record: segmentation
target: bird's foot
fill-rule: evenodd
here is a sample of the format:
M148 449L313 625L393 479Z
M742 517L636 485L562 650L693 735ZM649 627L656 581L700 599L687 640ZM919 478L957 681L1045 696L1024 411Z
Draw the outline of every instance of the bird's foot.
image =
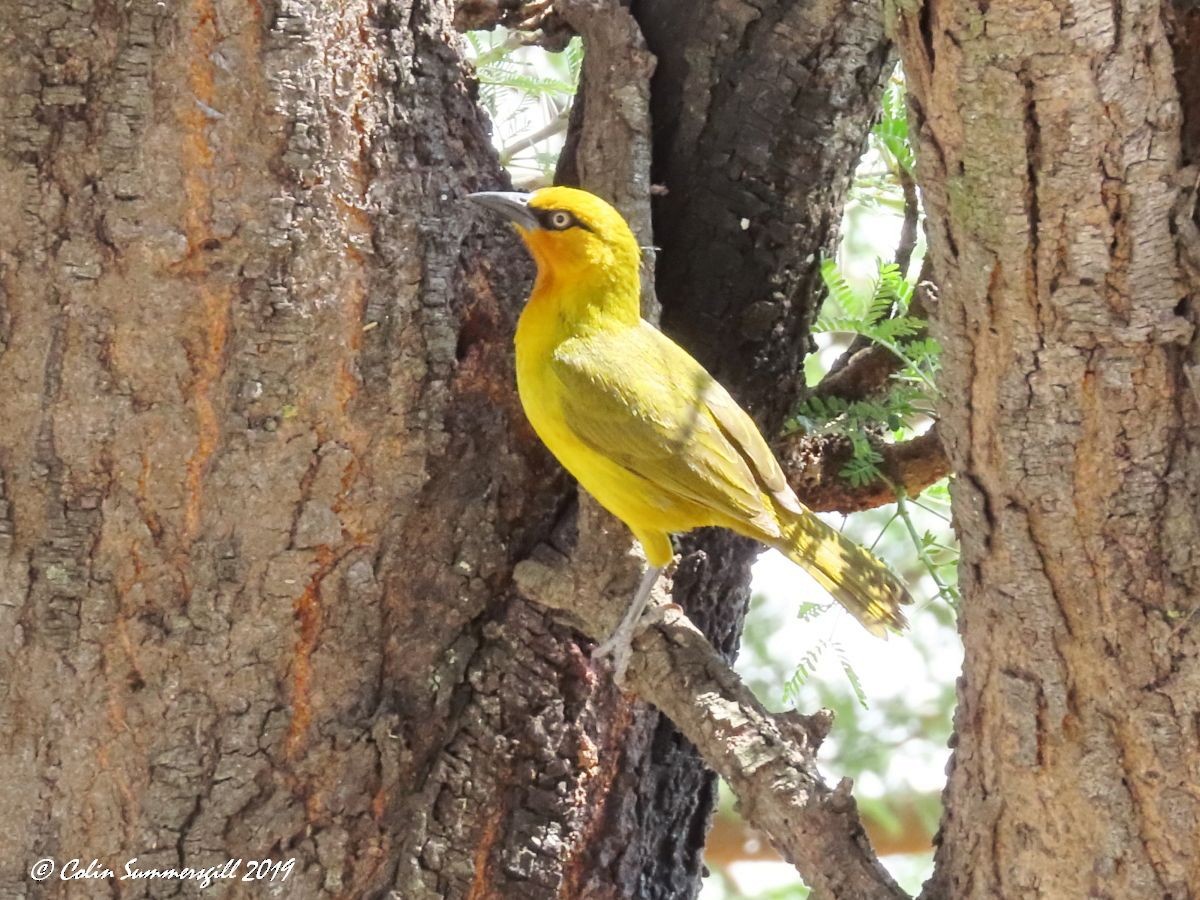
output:
M590 658L596 662L611 658L614 681L619 685L623 685L626 672L632 656L632 642L642 632L664 621L669 610L678 606L670 603L649 607L639 619L631 620L623 620L608 638L594 649Z
M623 621L608 638L593 650L591 658L595 663L609 658L612 663L614 681L619 685L623 684L625 675L632 653L632 641L637 631L637 621L627 623Z

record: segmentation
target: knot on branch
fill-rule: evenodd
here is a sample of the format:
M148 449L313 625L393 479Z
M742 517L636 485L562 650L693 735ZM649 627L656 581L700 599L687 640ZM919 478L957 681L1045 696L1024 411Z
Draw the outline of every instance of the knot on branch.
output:
M822 708L814 713L805 715L796 710L790 710L774 715L775 723L785 738L789 737L806 747L814 756L832 729L835 716L831 709Z
M516 589L525 598L557 613L569 625L593 640L601 640L612 631L633 594L643 566L643 559L627 539L617 545L612 542L589 540L578 545L570 559L546 544L539 544L527 559L519 562L514 568L513 576ZM656 591L656 601L661 599Z
M857 822L857 808L852 792L853 780L848 777L843 777L828 797L828 805L831 811L842 814L853 814Z

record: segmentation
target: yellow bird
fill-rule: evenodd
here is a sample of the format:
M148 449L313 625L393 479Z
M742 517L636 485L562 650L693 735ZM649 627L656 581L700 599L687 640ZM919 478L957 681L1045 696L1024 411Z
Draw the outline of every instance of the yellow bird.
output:
M828 526L800 503L754 422L696 360L640 316L640 248L625 220L610 204L583 190L551 186L532 193L492 192L472 194L473 200L511 221L537 263L537 278L515 334L518 393L531 425L544 443L587 492L629 527L642 546L649 566L630 607L614 634L597 649L597 656L614 655L622 670L632 636L658 575L674 556L669 535L707 526L724 527L772 546L805 569L871 632L881 637L906 625L900 606L912 602L903 583L872 555Z

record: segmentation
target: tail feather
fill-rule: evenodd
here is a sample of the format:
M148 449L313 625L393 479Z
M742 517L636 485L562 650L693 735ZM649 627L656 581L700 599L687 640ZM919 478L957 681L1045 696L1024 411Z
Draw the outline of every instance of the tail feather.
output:
M791 560L801 566L874 635L886 639L888 631L901 632L908 624L901 607L912 603L912 599L904 583L879 559L823 522L812 513L806 510L785 522L783 538L774 545Z

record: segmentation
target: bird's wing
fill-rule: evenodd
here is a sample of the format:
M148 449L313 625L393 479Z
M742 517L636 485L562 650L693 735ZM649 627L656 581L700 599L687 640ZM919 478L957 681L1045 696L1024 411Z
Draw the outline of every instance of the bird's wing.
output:
M705 397L709 411L727 437L738 449L744 457L762 486L779 504L797 514L805 511L787 481L778 461L753 421L720 384L713 379Z
M616 335L594 335L571 339L558 347L550 367L562 386L561 403L564 422L582 442L630 471L671 492L725 516L756 525L770 536L779 535L777 518L764 501L763 492L774 493L784 477L752 422L711 376L684 351L648 324Z

